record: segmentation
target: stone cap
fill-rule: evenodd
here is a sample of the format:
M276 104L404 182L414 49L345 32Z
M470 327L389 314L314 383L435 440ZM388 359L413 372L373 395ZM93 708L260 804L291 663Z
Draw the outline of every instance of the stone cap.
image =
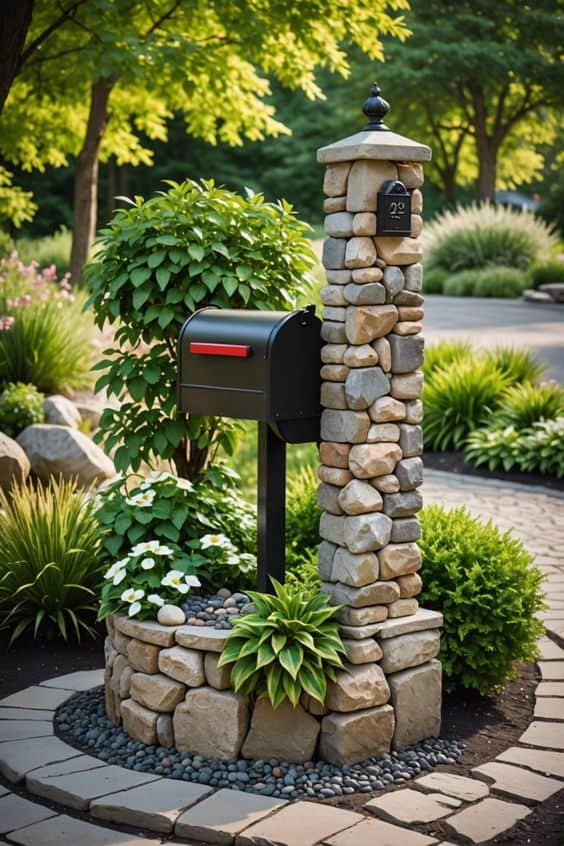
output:
M318 163L325 164L363 159L401 161L402 162L426 162L431 160L432 153L430 147L388 130L371 131L363 130L356 134L319 149L317 153Z

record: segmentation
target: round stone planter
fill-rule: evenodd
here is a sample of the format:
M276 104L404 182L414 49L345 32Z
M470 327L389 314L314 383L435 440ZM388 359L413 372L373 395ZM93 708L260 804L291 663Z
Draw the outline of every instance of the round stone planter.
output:
M369 653L357 647L335 683L329 685L325 707L305 696L295 709L286 701L274 711L266 699L254 701L231 690L228 668L218 668L218 659L229 631L186 625L169 627L116 615L107 619L108 636L105 643L105 698L107 715L116 725L120 724L131 737L148 745L160 745L212 758L277 758L298 763L320 758L336 764L353 763L388 752L391 746L404 746L440 732L440 663L432 660L438 648L438 631L442 618L433 612L423 611L409 618L413 635L401 635L407 622L393 621L400 634L389 638L384 651L374 639ZM381 664L374 660L376 650L385 667L387 651L390 674L386 676ZM409 670L398 656L398 647L408 658ZM395 702L402 703L400 714Z

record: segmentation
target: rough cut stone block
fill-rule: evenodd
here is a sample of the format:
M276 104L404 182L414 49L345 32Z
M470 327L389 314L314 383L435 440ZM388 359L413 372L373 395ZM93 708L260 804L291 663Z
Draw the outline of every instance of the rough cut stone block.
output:
M397 582L400 589L400 598L403 599L417 596L422 591L422 581L420 576L416 573L413 573L398 577Z
M422 246L420 240L410 237L398 238L391 236L376 236L374 240L378 255L388 265L409 265L421 261L422 255Z
M389 379L378 366L373 367L359 368L348 371L345 384L345 395L349 408L356 410L361 410L366 409L378 398L383 396L389 392Z
M481 843L492 839L513 826L531 813L530 809L521 804L508 802L491 798L486 798L449 817L445 824L455 835L461 835L474 843Z
M398 335L391 334L388 340L391 346L392 362L392 372L395 374L401 374L413 371L420 367L423 361L424 341L423 337L416 335L409 336L403 338Z
M344 383L330 382L323 382L321 386L320 397L320 403L322 407L337 410L347 410L347 403Z
M322 719L319 754L322 759L339 766L356 763L373 756L378 757L389 752L392 737L394 730L394 710L389 705L343 714L331 713Z
M421 426L401 423L399 427L400 429L400 445L405 459L422 454L423 448L423 436Z
M327 238L323 244L322 263L326 269L341 269L345 267L345 258L346 240L338 238Z
M347 241L345 256L345 267L352 269L372 266L376 260L377 256L375 247L372 239L367 237L352 237Z
M383 272L383 283L391 298L400 292L404 286L405 279L402 271L399 267L393 266L387 266Z
M188 690L185 701L178 705L173 716L174 731L177 750L193 752L212 759L238 757L248 728L249 720L249 710L247 697L227 691L220 691L207 687Z
M144 642L166 647L174 645L175 631L174 627L165 626L149 621L137 621L131 618L119 615L114 615L113 618L116 631L128 636L133 637Z
M134 673L131 678L130 694L133 699L140 704L152 710L160 712L171 712L183 698L185 693L185 686L168 678L162 674L150 675L142 673Z
M251 759L263 759L275 756L285 761L301 763L312 760L320 729L320 723L299 705L293 707L289 701L285 700L274 710L268 699L262 696L255 704L251 720L250 728L241 751L243 757Z
M323 205L323 210L325 214L330 214L341 211L344 211L346 207L346 196L340 196L338 197L329 197L324 200Z
M328 285L320 290L320 298L322 303L327 306L347 306L347 301L344 296L343 286L337 285Z
M120 631L116 631L113 640L114 646L118 653L123 657L127 657L127 653L128 647L132 639L124 635Z
M422 326L421 322L403 321L398 320L394 326L392 332L401 337L412 336L416 335L422 331Z
M361 212L354 215L352 224L353 234L357 236L374 236L376 233L376 227L377 223L376 218L376 214L372 212Z
M383 272L380 267L374 266L376 267L354 269L352 272L352 280L356 283L361 284L379 282L383 277Z
M370 419L367 412L323 410L321 417L321 439L326 441L342 443L363 443L366 439L370 426Z
M364 585L374 583L378 578L379 568L377 556L373 553L366 553L355 555L340 547L335 553L331 575L331 581L338 582L356 587L360 587Z
M347 340L352 344L362 344L370 342L389 333L397 321L397 308L393 305L384 305L380 306L349 306L346 311L345 329Z
M391 519L380 513L372 513L334 519L344 520L343 542L352 553L359 553L380 549L388 543L391 531Z
M398 164L398 177L404 184L407 189L419 189L423 185L424 179L424 174L422 165L418 163L410 163L408 164Z
M372 345L377 353L378 357L379 363L383 371L387 373L391 371L391 348L388 339L384 337L380 337L374 341Z
M322 541L318 547L318 567L321 579L325 581L330 581L331 577L334 557L338 547L336 545L326 541Z
M328 269L325 274L328 283L338 285L344 285L351 281L352 277L351 271L347 269Z
M344 382L349 374L349 368L342 364L327 364L322 366L320 373L322 379L335 382Z
M343 645L346 651L346 658L349 663L357 665L376 662L381 658L382 652L378 643L372 637L359 640L349 639L343 639Z
M353 163L349 174L347 190L347 210L353 212L374 212L377 207L377 194L384 182L390 180L397 179L397 170L394 164L388 161L358 160Z
M350 283L344 287L344 295L346 302L355 305L373 305L384 304L386 300L386 292L384 286L379 283L358 284Z
M348 515L355 515L363 513L369 513L381 510L383 502L382 498L379 492L369 484L354 478L343 488L337 492L339 507Z
M414 599L410 598L404 599L400 599L392 603L388 607L388 617L393 618L404 617L414 615L418 609L418 602Z
M158 666L160 671L167 676L180 682L190 687L197 687L204 684L205 680L203 662L203 653L197 650L188 649L180 646L176 646L171 648L161 650L158 662Z
M348 458L351 447L347 444L341 443L321 442L319 449L319 454L320 460L324 465L346 469L348 468Z
M367 440L368 443L390 442L399 442L400 433L399 429L395 424L389 423L385 424L373 424L370 428Z
M417 457L410 457L399 461L396 466L395 473L399 481L401 491L407 491L412 490L420 486L423 481L423 461ZM400 438L400 447L402 445ZM400 432L402 427L400 425Z
M413 238L418 238L421 234L423 227L423 223L421 215L411 213L410 220L411 225L410 230L410 236Z
M174 737L172 721L170 714L159 714L157 718L157 723L156 725L158 744L166 748L172 748L174 745Z
M346 211L330 214L325 218L324 225L325 231L329 237L347 238L353 235L353 215L347 212Z
M438 793L428 794L422 793L410 788L404 788L400 791L391 792L375 798L366 803L365 808L376 815L385 819L410 825L428 823L435 821L451 814L453 809L460 807L461 803L459 799Z
M127 656L129 663L134 670L146 673L153 674L158 671L158 665L159 647L155 645L132 639L129 643L127 649Z
M394 304L399 307L419 307L423 305L424 301L424 297L420 294L414 292L408 291L405 289L394 297ZM406 272L409 268L405 268Z
M399 374L392 376L391 383L391 393L394 398L404 400L414 400L419 399L423 388L423 374L420 370L407 374Z
M411 207L412 213L417 214L421 214L423 210L423 199L422 192L418 189L413 189L411 196Z
M345 325L342 323L328 321L324 321L322 324L320 333L321 339L328 343L335 344L341 344L346 342L347 338L346 336Z
M345 605L358 609L368 606L380 606L399 599L399 588L395 582L386 582L378 581L371 584L357 588L338 583L334 584L322 584L323 592L329 593L335 604ZM379 627L383 624L378 622Z
M323 191L326 196L331 197L340 197L346 194L347 184L349 173L351 166L350 162L343 162L341 163L333 164L326 167L323 184Z
M327 688L326 706L330 711L349 712L370 708L385 704L389 700L390 692L383 671L377 664L365 664L361 665L350 665L343 671L337 672L336 682L329 682Z
M382 580L394 579L400 576L415 572L421 568L421 553L419 547L414 543L407 543L403 544L389 544L378 552L378 557L380 564L380 572Z
M424 316L424 311L421 307L417 307L399 306L398 311L399 321L412 321L416 322L422 320Z
M215 653L205 652L204 665L205 677L208 685L218 690L224 690L230 688L230 675L231 667L228 666L218 667L219 655Z
M423 502L421 494L417 491L410 491L384 495L384 510L387 515L393 518L408 517L412 516L421 509Z
M207 799L196 804L180 816L175 827L175 836L200 842L220 844L232 844L239 833L281 808L287 803L279 799L247 793L239 790L220 789Z
M402 456L402 451L396 443L375 443L371 444L356 445L351 448L349 459L349 467L353 474L359 479L367 479L392 473L398 461Z
M349 367L368 367L377 363L378 359L378 355L371 345L365 344L366 345L352 346L347 347L343 357L343 363Z
M111 669L118 654L117 650L114 648L112 638L109 636L105 638L104 645L104 650L105 666L107 669Z
M395 475L391 474L388 474L372 479L370 483L375 489L382 493L393 493L399 491L399 481Z
M434 659L425 664L398 672L387 677L391 692L391 700L396 716L396 723L393 741L394 749L400 749L429 737L439 736L441 720L442 688L442 670L440 662ZM382 646L386 641L380 641Z
M428 609L420 608L416 614L408 618L387 620L377 624L379 638L387 638L394 637L416 631L438 628L443 625L443 615L439 612ZM397 586L395 582L382 583L388 584Z
M361 608L354 608L347 606L342 607L336 614L336 619L344 625L351 627L360 627L382 621L387 618L387 605L378 605L374 606L369 606Z
M486 797L489 792L487 785L475 779L444 772L433 772L427 774L420 778L414 783L418 788L422 788L426 791L436 791L448 795L466 802L473 802ZM481 768L474 768L478 770Z
M418 424L422 422L423 416L423 405L421 400L413 400L405 403L406 411L406 422L412 424Z
M344 542L345 517L332 515L333 514L323 513L320 518L319 534L322 538L335 544L343 546Z
M400 543L413 542L418 540L421 535L421 527L417 517L410 517L408 518L401 518L393 520L390 542L395 544Z
M317 471L317 475L320 481L324 482L327 484L342 487L348 483L352 478L352 474L349 470L333 467L326 467L325 465L321 465Z
M132 699L127 699L121 702L121 715L124 729L129 736L147 745L154 745L157 741L157 724L158 714L154 711L141 705Z
M406 413L405 404L390 396L379 397L370 407L369 412L370 418L376 423L383 423L404 420Z
M381 644L383 655L381 663L382 668L386 674L393 673L423 664L437 655L440 647L440 632L437 628L426 631L422 631L382 640Z
M342 489L336 486L323 483L318 486L317 493L317 504L322 510L327 511L332 514L339 515L343 513L343 510L340 505L338 499L341 490Z
M327 321L340 322L344 322L345 318L345 307L329 306L324 306L322 310L322 320Z
M321 359L324 364L338 364L342 363L344 354L347 348L347 344L325 344L321 350Z

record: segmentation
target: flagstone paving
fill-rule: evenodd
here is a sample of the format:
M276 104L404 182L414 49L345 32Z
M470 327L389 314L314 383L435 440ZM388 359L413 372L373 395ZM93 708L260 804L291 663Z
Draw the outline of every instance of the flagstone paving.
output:
M53 711L73 693L102 683L103 670L72 673L51 679L0 700L0 773L8 785L0 785L0 841L31 846L147 846L170 841L228 844L239 846L456 846L472 843L480 844L513 828L540 803L564 788L564 676L564 647L554 636L564 637L564 496L540 489L430 471L426 472L424 499L449 507L466 506L471 513L515 533L532 553L544 574L549 610L543 614L547 634L539 640L541 681L537 687L534 720L516 743L493 760L474 768L470 778L436 770L410 782L411 786L376 795L357 812L303 800L293 803L234 790L214 790L206 786L175 781L112 766L68 746L52 734ZM417 829L427 820L437 820L449 831L449 841ZM64 813L65 807L73 808L74 817ZM18 785L18 793L10 792L9 785Z

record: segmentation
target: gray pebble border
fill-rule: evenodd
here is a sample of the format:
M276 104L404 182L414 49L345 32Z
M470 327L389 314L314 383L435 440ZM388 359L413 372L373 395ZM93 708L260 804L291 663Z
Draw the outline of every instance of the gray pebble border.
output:
M254 609L245 593L232 593L228 588L222 588L216 594L208 595L193 595L180 605L186 616L186 622L190 625L195 625L222 630L228 630L232 628L232 622Z
M356 793L368 793L387 788L390 784L401 785L439 764L454 764L465 748L462 742L431 738L397 752L370 758L359 764L338 767L322 761L297 764L281 761L276 758L255 761L244 759L213 760L160 746L148 746L131 738L120 728L113 725L105 715L103 688L98 687L72 696L58 710L55 716L56 732L65 742L108 763L138 771L219 788L227 788L290 800L307 798L324 799Z

